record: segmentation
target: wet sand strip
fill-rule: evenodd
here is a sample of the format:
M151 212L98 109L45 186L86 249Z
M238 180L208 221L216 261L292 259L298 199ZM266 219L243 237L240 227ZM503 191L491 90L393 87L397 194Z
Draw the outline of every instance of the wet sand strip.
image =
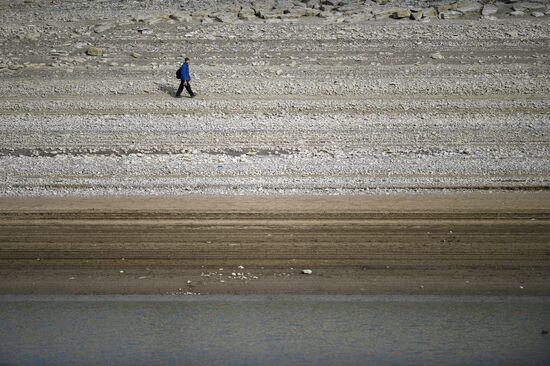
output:
M449 294L550 295L550 192L394 194L388 196L226 197L193 196L189 197L65 198L0 198L0 294L164 294L227 293L231 294L284 293ZM302 269L312 269L312 275L303 274Z

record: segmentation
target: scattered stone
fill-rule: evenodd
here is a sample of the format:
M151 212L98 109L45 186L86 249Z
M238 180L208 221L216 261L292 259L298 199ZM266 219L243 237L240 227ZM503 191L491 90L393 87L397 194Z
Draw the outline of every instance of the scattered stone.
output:
M446 12L452 10L456 10L457 6L457 5L456 1L450 0L445 0L441 1L438 1L436 7L438 13L441 13Z
M384 9L378 10L374 12L373 13L375 20L381 20L390 18L398 19L407 18L411 16L411 12L410 9L406 8L386 8L388 9Z
M513 11L509 13L509 15L514 16L523 16L526 14L522 11Z
M159 23L164 20L164 17L162 16L154 16L145 20L145 23L149 25L153 25Z
M448 11L439 13L439 18L442 19L446 20L451 19L455 19L459 18L463 16L463 13L454 10L450 10Z
M228 13L224 13L220 14L214 14L209 16L213 18L217 21L223 23L232 23L237 19L236 15Z
M536 17L542 17L546 15L542 12L536 11L534 12L533 13L532 11L531 16Z
M438 52L436 52L430 55L431 58L434 59L439 60L444 59L444 56L440 54L439 50Z
M423 11L423 18L437 18L437 10L433 7L429 7L431 8L424 8Z
M311 275L313 273L311 269L304 269L303 271L302 269L302 274Z
M142 55L136 52L134 52L130 55L134 58L141 58L142 56Z
M424 12L422 8L413 8L412 10L411 8L411 13L410 18L414 20L420 20L423 18L424 14Z
M507 31L509 32L504 33L508 36L512 38L517 38L519 35L517 31Z
M397 8L391 16L391 18L398 19L409 18L411 15L411 13L410 9L406 8Z
M100 48L94 47L90 47L86 50L86 54L90 56L102 56L103 54L103 50Z
M461 13L466 16L469 15L476 15L480 13L482 6L482 5L477 2L472 2L466 1L468 2L461 2L457 3L457 11Z
M169 15L169 19L176 20L174 21L181 22L190 22L192 21L192 17L188 14L174 13Z
M256 18L255 10L250 7L242 7L236 16L240 19L248 21L251 20L255 20Z
M151 29L147 28L139 28L138 31L140 34L145 35L149 35L153 34L153 31Z
M482 9L481 14L484 16L490 16L496 14L498 11L498 7L495 6L491 4L485 4Z
M519 2L521 3L517 3L512 6L512 9L517 10L527 9L532 10L545 9L546 5L544 3L530 2Z
M114 26L111 24L98 24L100 25L96 25L93 30L96 33L102 33L106 31L111 29Z
M40 39L41 35L39 32L29 32L25 34L24 35L22 38L30 41L37 41Z

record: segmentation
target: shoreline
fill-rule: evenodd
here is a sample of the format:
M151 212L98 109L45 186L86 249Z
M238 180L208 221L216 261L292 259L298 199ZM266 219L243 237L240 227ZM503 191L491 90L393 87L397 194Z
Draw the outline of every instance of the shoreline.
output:
M524 303L543 303L550 302L550 296L484 295L360 295L346 295L338 294L334 295L318 294L264 294L244 295L216 294L186 295L145 295L141 294L135 295L69 295L12 295L0 295L0 303L27 302L207 302L211 303L220 302L238 302L249 303L269 301L274 302L298 301L305 302L385 302L425 302L434 303L443 302L466 303L472 302L479 303L509 303L513 302Z
M169 197L158 199L149 197L117 198L16 199L0 197L0 279L0 294L98 295L105 294L182 295L186 294L235 295L285 294L324 295L476 295L550 296L550 259L548 255L550 232L550 192L503 192L491 194L481 193L426 195L403 194L384 196L312 197ZM312 269L312 275L301 274L302 269Z

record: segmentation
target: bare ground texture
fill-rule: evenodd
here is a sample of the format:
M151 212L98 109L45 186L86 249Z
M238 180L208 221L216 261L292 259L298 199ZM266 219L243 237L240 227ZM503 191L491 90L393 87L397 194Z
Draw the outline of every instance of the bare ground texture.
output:
M326 293L549 294L550 70L550 26L548 0L508 3L437 1L159 1L24 1L0 1L0 293ZM178 83L175 73L186 55L190 58L192 82L197 98L174 98ZM302 269L312 269L313 275L301 274Z
M84 199L4 198L0 200L0 294L161 294L188 295L209 293L234 294L291 293L338 294L427 294L550 295L550 198L547 192L511 192L501 193L395 194L390 196L276 197L88 198ZM312 270L311 274L301 273L306 269Z
M319 195L455 190L547 190L549 186L550 74L550 26L544 1L514 4L496 3L496 12L480 3L448 2L415 2L424 11L417 21L411 14L412 4L397 2L350 1L328 2L157 2L60 2L30 1L1 3L0 41L0 196L79 196L224 194L244 195L314 194ZM192 84L198 98L173 98L179 82L174 75L185 54L191 58ZM524 9L524 16L508 15L515 9ZM396 15L401 7L405 15Z

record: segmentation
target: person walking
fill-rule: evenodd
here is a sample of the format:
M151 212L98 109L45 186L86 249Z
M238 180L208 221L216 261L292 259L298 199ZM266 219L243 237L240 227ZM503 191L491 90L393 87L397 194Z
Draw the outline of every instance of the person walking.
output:
M186 57L185 58L184 62L181 67L180 76L181 82L176 94L176 97L180 97L184 87L185 87L191 98L195 97L196 94L192 91L190 84L191 76L190 78L189 66L188 62L190 58Z

